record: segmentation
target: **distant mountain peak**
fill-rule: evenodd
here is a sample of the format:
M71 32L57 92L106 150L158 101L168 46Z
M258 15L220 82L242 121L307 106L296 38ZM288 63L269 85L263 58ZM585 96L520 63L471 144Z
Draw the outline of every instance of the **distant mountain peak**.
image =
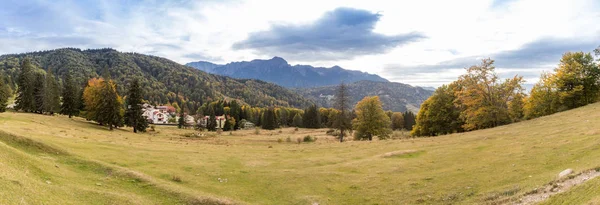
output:
M245 79L257 79L277 84L288 88L315 87L332 85L336 85L342 82L351 83L364 80L383 82L389 82L388 80L374 74L351 70L346 70L337 65L330 68L316 67L308 65L291 65L283 58L276 56L267 60L256 59L251 61L233 62L225 65L213 66L208 66L203 63L194 62L186 64L187 65L214 74Z

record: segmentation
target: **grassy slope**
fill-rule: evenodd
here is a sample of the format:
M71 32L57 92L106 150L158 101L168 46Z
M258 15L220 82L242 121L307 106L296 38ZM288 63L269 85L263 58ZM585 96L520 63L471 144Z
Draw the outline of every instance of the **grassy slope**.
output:
M59 148L78 157L144 173L156 182L174 190L192 195L223 198L249 203L270 204L306 204L312 202L323 204L356 204L479 203L490 202L498 195L519 195L553 180L560 171L569 168L579 171L600 166L600 103L578 109L521 123L481 131L430 138L407 140L338 143L323 135L324 129L319 131L284 129L281 134L277 131L263 131L258 136L251 131L240 131L205 140L192 140L179 136L192 131L157 126L157 133L145 134L134 134L126 130L108 131L95 125L79 120L30 114L12 113L0 113L0 130L20 136L24 136L51 146ZM0 185L5 186L14 178L27 186L44 186L44 190L68 192L79 186L96 191L95 183L106 175L73 168L73 177L63 179L68 183L44 184L44 180L17 173L0 178ZM34 166L44 170L52 170L53 166L44 155L28 154L4 145L0 152L10 157L0 157L0 162L10 166L0 166L2 173L12 173L24 166ZM113 186L121 188L122 197L113 196L114 200L154 201L162 197L119 182ZM587 196L597 192L592 185L575 187L574 192L560 195L548 202L563 202L575 197L582 202L598 202L598 198ZM308 134L317 135L320 139L311 144L285 143L288 136L293 140ZM416 153L387 158L381 157L385 153L412 150ZM0 196L21 193L14 189L0 192ZM54 195L49 194L28 200L44 200ZM179 176L184 182L178 183L171 181L173 176ZM104 196L96 192L90 192L89 198ZM62 176L63 172L56 172L50 176ZM277 143L277 139L283 139L284 143ZM218 178L228 180L221 183ZM598 179L589 183L600 183Z

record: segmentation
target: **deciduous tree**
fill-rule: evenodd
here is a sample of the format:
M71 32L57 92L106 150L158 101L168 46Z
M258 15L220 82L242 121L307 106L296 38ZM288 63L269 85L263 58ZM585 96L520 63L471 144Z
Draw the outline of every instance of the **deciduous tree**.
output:
M372 97L366 97L356 104L355 111L357 116L352 122L353 129L355 130L355 138L361 140L367 139L372 140L373 136L377 136L380 139L387 139L391 133L390 125L391 121L384 111L381 103L378 96Z

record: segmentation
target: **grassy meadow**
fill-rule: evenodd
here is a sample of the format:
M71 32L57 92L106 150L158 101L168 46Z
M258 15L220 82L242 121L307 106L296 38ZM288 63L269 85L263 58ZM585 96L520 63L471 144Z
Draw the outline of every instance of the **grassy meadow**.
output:
M495 204L517 199L521 195L556 179L558 173L568 168L579 172L600 166L600 104L594 104L577 109L533 120L480 131L429 138L375 141L351 141L340 143L334 138L325 134L326 129L315 130L287 128L270 131L247 130L221 133L198 133L193 130L183 130L172 127L157 126L153 132L134 134L129 128L111 131L82 119L10 112L0 114L0 204L237 204ZM565 193L550 198L545 204L562 204L575 201L579 203L600 203L598 188L600 179L594 179ZM307 135L318 138L315 142L296 142ZM188 137L197 134L201 137Z

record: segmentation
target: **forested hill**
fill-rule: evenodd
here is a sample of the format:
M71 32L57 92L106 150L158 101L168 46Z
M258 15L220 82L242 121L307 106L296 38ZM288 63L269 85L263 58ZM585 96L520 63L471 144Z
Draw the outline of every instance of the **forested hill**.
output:
M359 71L347 70L337 66L329 68L319 67L315 67L308 65L291 65L285 60L279 57L275 57L267 60L257 60L229 63L225 65L220 65L202 61L189 63L187 65L204 71L209 73L237 78L252 79L258 79L273 83L290 88L300 88L315 87L333 85L337 85L342 82L346 82L350 83L365 80L384 82L389 82L389 81L377 75Z
M300 95L280 86L258 80L243 80L209 74L200 70L185 66L164 58L136 53L127 53L119 52L113 49L101 49L83 50L71 48L60 49L20 54L0 55L0 69L7 77L6 81L14 87L20 68L20 62L28 56L36 66L45 70L50 70L62 80L68 73L72 73L77 81L83 86L89 78L101 76L105 68L109 71L111 78L118 83L118 91L122 96L125 92L126 88L134 77L140 77L142 87L145 91L145 98L152 103L163 104L177 102L180 106L183 101L187 109L194 111L206 100L230 98L238 99L250 105L264 107L274 105L278 106L307 107L311 102Z
M407 111L418 112L421 104L432 95L433 91L428 90L418 87L414 87L406 84L391 82L358 81L354 83L348 84L348 90L351 97L351 104L354 105L366 96L378 96L383 104L384 110L400 111L402 112ZM301 89L295 89L305 97L316 101L320 106L327 107L332 107L334 96L338 86L326 86L322 87Z

